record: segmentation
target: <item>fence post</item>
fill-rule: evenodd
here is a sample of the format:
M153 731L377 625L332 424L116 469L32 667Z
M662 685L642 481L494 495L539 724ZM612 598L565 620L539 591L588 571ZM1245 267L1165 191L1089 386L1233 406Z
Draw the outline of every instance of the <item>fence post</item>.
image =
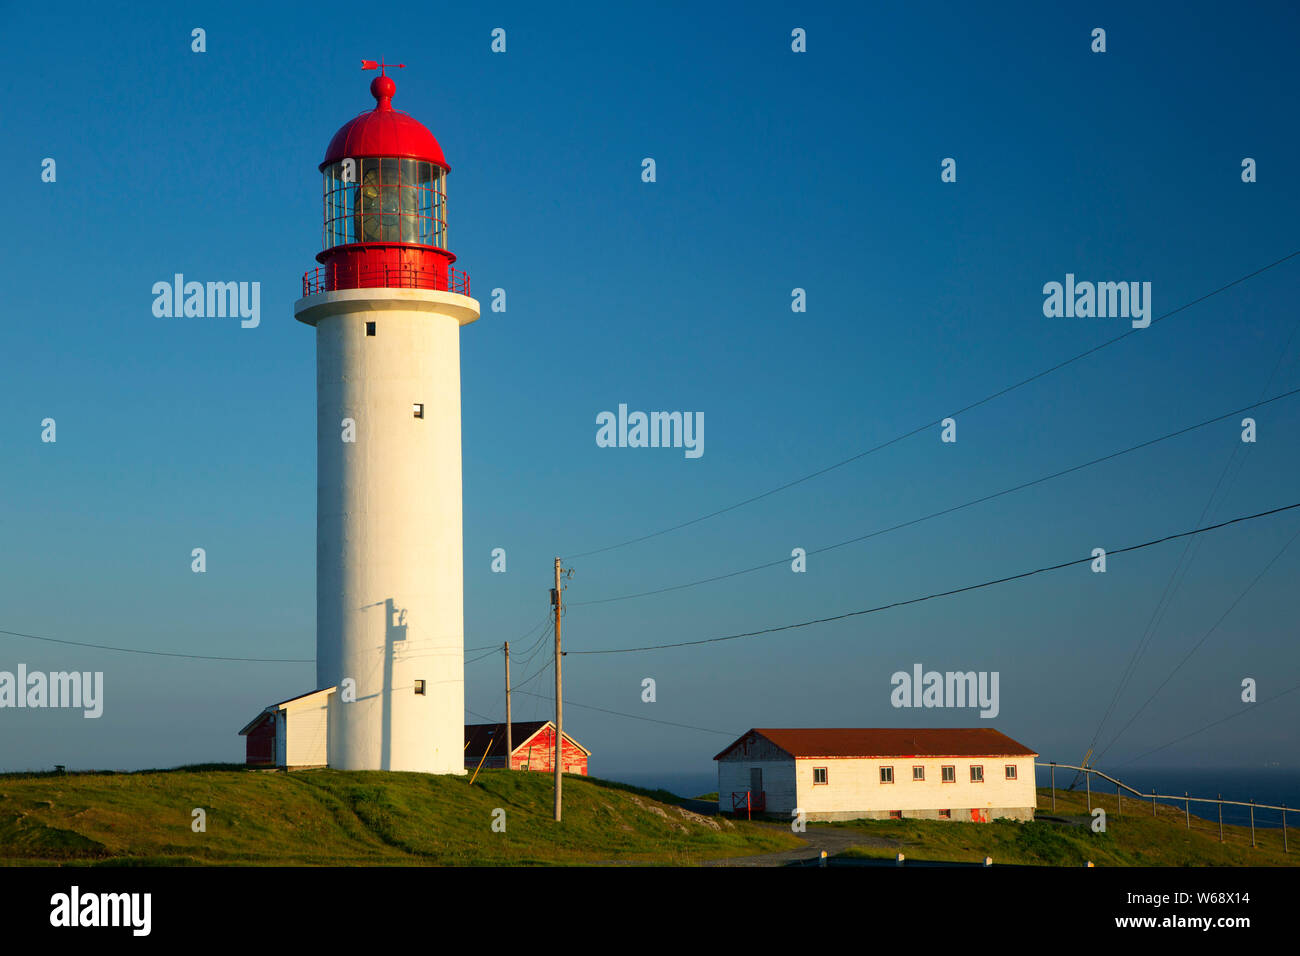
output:
M1218 795L1219 826L1220 842L1224 842L1222 816L1222 797L1221 792Z
M1185 803L1186 825L1187 829L1190 830L1190 806L1188 794L1188 791L1185 791Z
M1153 787L1152 795L1152 799L1153 819L1156 815L1156 791Z
M1256 848L1256 839L1254 819L1254 803L1253 798L1250 801L1250 815L1252 839L1252 848Z
M1122 786L1118 781L1116 782L1117 788L1117 815L1122 814Z
M1284 853L1288 853L1286 826L1286 808L1285 804L1282 804L1282 828L1284 843Z
M1085 770L1085 778L1087 793L1087 808L1090 815L1092 808L1091 805L1090 780L1090 770Z
M1056 807L1054 777L1056 763L1053 761L1051 764L1051 800L1053 813L1055 813Z

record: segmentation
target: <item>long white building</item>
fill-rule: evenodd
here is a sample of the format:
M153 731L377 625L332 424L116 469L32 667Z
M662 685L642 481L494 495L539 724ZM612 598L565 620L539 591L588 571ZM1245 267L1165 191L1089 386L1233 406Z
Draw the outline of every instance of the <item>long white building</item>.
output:
M797 809L809 820L916 818L987 822L1000 818L1031 821L1036 807L1035 752L992 728L922 729L801 728L797 729L752 729L717 755L719 807L722 812L763 813L790 818Z

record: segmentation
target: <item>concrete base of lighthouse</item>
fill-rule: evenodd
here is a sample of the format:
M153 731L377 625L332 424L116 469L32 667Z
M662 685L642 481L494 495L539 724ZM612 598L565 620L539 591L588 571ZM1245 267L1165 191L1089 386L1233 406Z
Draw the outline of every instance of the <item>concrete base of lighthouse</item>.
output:
M317 687L339 687L329 698L327 764L338 769L464 774L463 607L459 328L479 318L479 302L455 293L414 289L353 289L309 295L295 303L295 317L316 328L318 418Z

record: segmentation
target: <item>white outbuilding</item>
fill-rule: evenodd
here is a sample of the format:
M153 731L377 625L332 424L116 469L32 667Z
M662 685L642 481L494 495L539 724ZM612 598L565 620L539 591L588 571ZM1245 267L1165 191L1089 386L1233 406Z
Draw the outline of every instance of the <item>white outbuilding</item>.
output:
M723 812L772 814L788 818L797 810L808 820L915 818L987 822L1000 818L1031 821L1036 807L1035 752L992 728L789 728L785 729L752 729L717 755L719 808Z

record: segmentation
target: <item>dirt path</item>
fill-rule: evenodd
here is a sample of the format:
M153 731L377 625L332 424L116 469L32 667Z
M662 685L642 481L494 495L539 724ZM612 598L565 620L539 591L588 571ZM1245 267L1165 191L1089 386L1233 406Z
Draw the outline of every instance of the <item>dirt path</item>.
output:
M703 866L724 866L747 867L804 865L817 864L823 849L830 858L854 845L888 848L895 848L901 845L897 840L867 836L849 830L825 829L810 826L800 836L807 841L807 846L785 851L705 861ZM761 823L757 825L785 831L785 825Z

